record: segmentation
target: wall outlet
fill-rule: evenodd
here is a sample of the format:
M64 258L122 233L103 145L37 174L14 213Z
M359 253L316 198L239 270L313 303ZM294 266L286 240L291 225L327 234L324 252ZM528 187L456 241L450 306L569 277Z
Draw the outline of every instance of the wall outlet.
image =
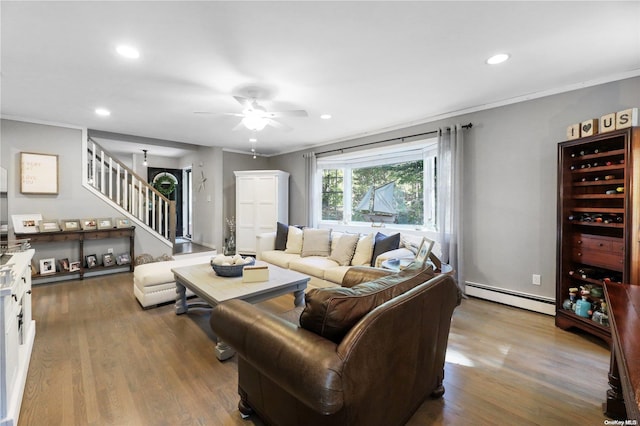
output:
M108 248L107 251L109 253L113 253L113 248Z
M533 274L532 277L532 284L535 285L541 285L541 276L537 274Z

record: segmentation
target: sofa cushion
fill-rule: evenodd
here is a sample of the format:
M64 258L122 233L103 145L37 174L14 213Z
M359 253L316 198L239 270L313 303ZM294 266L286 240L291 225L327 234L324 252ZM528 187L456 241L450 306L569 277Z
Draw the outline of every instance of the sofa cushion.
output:
M303 239L301 257L316 256L321 256L328 257L330 254L330 244L331 230L327 229L323 229L305 228L303 231Z
M336 243L335 248L332 252L329 258L337 263L342 266L346 266L350 264L354 255L359 238L359 234L342 234L339 238L338 242Z
M398 233L388 236L378 232L375 236L375 240L374 245L373 252L370 265L374 267L377 256L387 251L394 250L399 248L400 238L400 233Z
M274 245L275 250L280 250L284 251L286 248L287 239L288 235L288 225L284 224L280 222L277 222L276 236L275 241L275 247Z
M287 253L300 254L302 250L303 240L303 230L294 226L288 226L288 233L286 247L285 252Z
M276 250L267 250L260 253L260 259L266 262L283 268L288 269L291 261L296 260L300 258L300 254L286 253L284 251Z
M344 277L347 272L352 266L336 266L326 269L324 272L324 280L339 284L341 283Z
M361 236L357 244L355 252L351 261L351 265L357 266L361 266L370 265L374 246L374 240L373 235L371 232L370 234Z
M326 257L316 256L309 256L311 257L300 258L293 260L289 263L289 269L319 278L324 279L324 274L326 270L339 266L336 262Z
M351 328L363 317L374 308L428 280L435 275L430 268L425 269L410 267L398 273L348 288L339 287L311 289L306 296L306 306L300 317L300 323L302 327L338 344Z

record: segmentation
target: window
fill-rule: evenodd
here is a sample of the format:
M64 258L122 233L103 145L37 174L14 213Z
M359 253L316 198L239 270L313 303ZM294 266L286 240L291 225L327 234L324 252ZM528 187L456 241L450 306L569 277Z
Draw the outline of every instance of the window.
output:
M435 138L405 144L359 151L346 154L319 158L317 162L317 197L321 198L322 209L320 213L319 222L331 223L336 222L348 224L387 222L402 226L435 228L436 222L437 144Z

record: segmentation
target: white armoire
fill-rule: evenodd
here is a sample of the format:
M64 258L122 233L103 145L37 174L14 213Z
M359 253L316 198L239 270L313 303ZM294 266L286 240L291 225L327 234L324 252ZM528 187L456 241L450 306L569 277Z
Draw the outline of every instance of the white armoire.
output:
M276 232L277 222L288 223L289 177L289 173L278 170L255 170L251 171L235 171L236 185L236 253L251 255L256 254L256 235L267 232Z

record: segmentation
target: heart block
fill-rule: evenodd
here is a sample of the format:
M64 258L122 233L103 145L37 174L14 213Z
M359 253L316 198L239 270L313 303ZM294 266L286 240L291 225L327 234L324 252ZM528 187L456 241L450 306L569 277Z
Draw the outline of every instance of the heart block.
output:
M591 120L583 121L580 125L581 133L581 137L591 136L598 133L598 119L589 119Z

